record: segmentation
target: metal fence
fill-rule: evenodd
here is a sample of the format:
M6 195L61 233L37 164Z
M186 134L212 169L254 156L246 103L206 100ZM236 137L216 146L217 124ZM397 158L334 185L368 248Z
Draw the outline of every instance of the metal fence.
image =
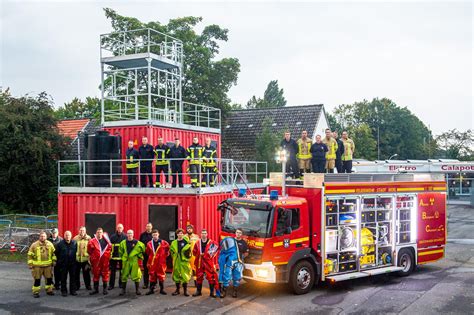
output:
M152 176L154 182L164 182L163 175L156 179L155 164L155 160L147 159L135 160L134 163L139 163L133 174L126 169L126 159L115 159L111 160L64 160L58 161L58 188L67 187L125 187L128 183L128 175L132 175L136 178L138 186L141 187L142 181L146 176ZM195 177L201 185L207 181L210 176L215 176L215 186L222 185L228 185L237 186L238 184L261 183L263 178L267 177L267 163L255 161L236 161L229 159L215 159L215 168L208 169L202 165L203 159L200 166L193 168L187 159L167 159L168 163L168 174L169 179L168 183L171 183L174 175L180 175L184 177ZM178 162L182 163L181 171L173 171L172 164ZM145 167L146 162L151 163L151 172L149 166Z
M37 240L41 231L45 231L49 233L52 228L57 227L58 222L57 215L44 216L20 214L10 214L6 215L0 215L0 249L5 250L10 250L11 241L13 240L18 251L22 252L26 251L33 242Z

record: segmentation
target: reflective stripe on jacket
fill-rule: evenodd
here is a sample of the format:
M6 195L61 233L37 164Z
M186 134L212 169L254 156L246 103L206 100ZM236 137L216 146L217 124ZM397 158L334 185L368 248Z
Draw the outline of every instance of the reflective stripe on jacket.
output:
M197 144L193 144L189 146L187 150L187 158L191 161L188 163L193 164L200 164L203 153L203 148L201 145Z
M169 157L170 149L167 145L164 144L160 147L158 144L155 148L155 153L156 159L155 164L158 165L168 165L168 161L167 158Z

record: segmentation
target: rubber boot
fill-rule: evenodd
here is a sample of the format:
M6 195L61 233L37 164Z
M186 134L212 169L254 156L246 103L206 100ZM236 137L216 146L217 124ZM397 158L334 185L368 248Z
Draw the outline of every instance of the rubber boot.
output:
M107 282L103 282L103 295L107 295L108 293L107 286Z
M176 291L171 294L174 296L179 295L180 293L180 284L178 283L176 283Z
M225 297L227 293L227 287L221 286L221 293L220 297L222 298L226 298Z
M214 292L214 285L212 284L210 284L210 295L209 295L210 297L215 298L216 296Z
M164 290L164 283L165 282L161 281L159 283L160 288L160 292L158 292L162 295L167 295L167 294Z
M197 284L196 288L196 292L193 294L191 295L194 297L198 296L202 296L202 284Z
M122 282L121 285L121 291L119 295L122 296L126 294L126 287L127 283L126 282Z
M183 295L187 297L188 296L190 295L187 293L187 283L183 283Z
M150 282L150 284L149 291L145 294L148 295L154 294L155 286L156 286L156 282Z
M140 282L135 282L136 295L141 295L142 293L140 291L140 287L139 289L140 285Z
M238 288L238 287L233 286L233 291L232 296L233 298L237 298Z
M94 282L93 284L93 288L94 288L92 292L89 293L89 295L94 295L99 293L99 282Z

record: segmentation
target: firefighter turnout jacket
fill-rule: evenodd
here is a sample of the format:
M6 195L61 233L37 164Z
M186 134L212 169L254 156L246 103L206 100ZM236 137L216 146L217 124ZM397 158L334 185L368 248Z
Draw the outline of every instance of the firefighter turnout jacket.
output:
M50 242L46 240L42 242L38 240L31 245L28 252L28 265L32 267L48 267L53 265L56 261L55 250L54 245Z
M312 144L312 140L309 138L304 139L300 138L297 142L298 146L298 152L296 156L299 159L304 159L302 160L311 159L312 156L310 151L311 149Z
M156 165L168 165L168 160L170 152L170 148L165 144L161 145L162 146L159 145L155 146L155 156L156 162L155 160Z
M76 241L77 245L76 260L81 263L84 262L88 262L89 260L89 255L87 250L88 244L91 238L87 233L84 237L79 236L81 235L77 235L72 239Z
M139 164L139 152L133 148L128 148L126 152L126 167L127 169L131 169L138 168Z
M326 154L326 159L329 160L335 160L336 158L336 152L338 149L338 145L335 139L331 137L329 139L325 137L322 141L328 148L328 150Z
M211 145L208 147L209 146L204 146L203 149L202 158L203 156L203 161L202 165L205 167L214 167L216 166L216 162L217 152L215 147Z
M199 144L194 144L194 143L190 145L187 150L187 160L188 158L190 164L201 164L201 159L203 155L204 147Z

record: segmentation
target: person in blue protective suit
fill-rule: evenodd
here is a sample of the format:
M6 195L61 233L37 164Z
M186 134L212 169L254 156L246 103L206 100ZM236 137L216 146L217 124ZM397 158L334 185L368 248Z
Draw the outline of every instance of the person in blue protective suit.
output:
M233 282L233 290L232 297L236 298L242 275L244 267L243 263L243 259L240 254L238 243L236 239L232 237L226 237L221 241L220 246L220 252L218 260L219 266L219 279L221 290L220 294L221 298L225 297L229 286L231 281Z

